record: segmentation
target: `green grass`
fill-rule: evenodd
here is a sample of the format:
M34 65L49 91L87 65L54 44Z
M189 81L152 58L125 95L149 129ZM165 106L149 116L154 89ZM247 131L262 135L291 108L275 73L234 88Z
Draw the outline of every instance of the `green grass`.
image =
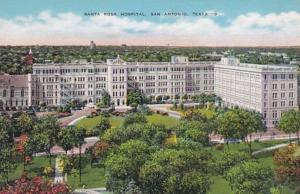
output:
M43 156L39 157L33 157L33 159L31 163L26 166L26 172L27 172L29 177L33 177L35 176L42 175L43 168L47 166L49 166L49 159L46 157ZM16 169L13 172L9 173L9 181L14 180L18 178L22 175L23 171L23 163L19 162L21 163L17 163ZM55 158L53 157L51 161L52 161L52 167L54 167L55 162Z
M212 176L211 179L213 183L212 184L210 190L207 194L217 194L224 193L229 194L233 193L228 183L223 176ZM274 169L276 168L276 166L273 161L272 156L274 151L269 151L271 152L266 152L255 156L261 163ZM275 145L288 142L288 140L270 140L272 141L258 142L253 142L253 151L258 150ZM248 146L243 143L239 143L235 144L231 144L229 145L229 150L242 151L248 151ZM287 194L292 194L294 193L291 188L287 186L283 186L282 189L282 193ZM211 152L214 156L214 157L218 158L222 152L223 151L218 151L213 148L210 148ZM225 149L228 149L228 148L225 147Z
M169 128L176 126L179 122L179 120L173 117L160 115L161 114L155 114L147 116L148 122L156 124L162 124Z
M82 170L82 184L86 185L86 188L100 188L105 187L106 180L105 176L105 172L104 168L92 167L91 168L90 164L86 164ZM67 179L68 184L73 188L79 188L79 177L77 176L68 176Z
M165 127L173 127L179 123L179 120L175 118L169 116L165 116L158 114L147 115L146 117L148 121L148 122L156 124L163 124L167 126ZM95 116L97 117L89 118L85 118L81 120L77 123L77 126L86 128L88 130L93 129L98 123L98 121L101 116ZM109 119L112 127L117 127L122 126L124 121L124 117L118 116L110 116Z

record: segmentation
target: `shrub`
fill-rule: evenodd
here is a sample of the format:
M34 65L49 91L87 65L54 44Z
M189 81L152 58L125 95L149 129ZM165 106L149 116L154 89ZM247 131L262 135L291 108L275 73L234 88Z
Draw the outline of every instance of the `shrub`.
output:
M224 150L224 144L217 144L213 147L215 147L215 149L220 151Z

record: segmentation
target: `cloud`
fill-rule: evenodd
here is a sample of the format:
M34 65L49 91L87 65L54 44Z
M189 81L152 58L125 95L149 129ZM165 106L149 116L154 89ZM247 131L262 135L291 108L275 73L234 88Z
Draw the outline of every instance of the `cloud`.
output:
M44 11L35 16L19 16L12 19L8 19L0 18L0 44L5 45L9 44L14 45L48 44L53 45L79 45L88 44L90 40L94 40L97 44L120 44L125 43L131 45L165 45L169 44L173 45L196 46L279 46L300 45L300 13L292 11L291 12L273 13L262 15L258 13L248 13L238 16L226 25L221 25L216 22L213 17L195 17L191 18L183 17L171 22L156 22L144 20L141 21L126 17L106 16L85 17L70 12L53 15L50 11Z

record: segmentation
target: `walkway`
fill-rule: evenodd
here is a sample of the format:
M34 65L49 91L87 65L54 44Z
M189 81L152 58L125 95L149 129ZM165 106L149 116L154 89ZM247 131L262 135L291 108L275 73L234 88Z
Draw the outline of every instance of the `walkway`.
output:
M262 149L254 152L253 151L252 155L256 155L260 153L264 153L264 152L276 150L280 148L288 146L290 143L282 143L284 144L280 144L265 148ZM294 143L296 143L296 141L291 142Z
M64 182L63 175L63 174L60 168L59 167L59 158L56 158L55 163L55 172L54 183L62 183Z
M90 189L76 189L74 192L74 194L107 194L112 193L107 191L106 192L106 188L92 188Z

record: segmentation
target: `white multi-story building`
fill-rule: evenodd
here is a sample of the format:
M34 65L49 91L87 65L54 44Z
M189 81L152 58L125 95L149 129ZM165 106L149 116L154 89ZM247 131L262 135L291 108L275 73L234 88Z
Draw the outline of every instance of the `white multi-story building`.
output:
M190 62L187 57L181 56L173 56L170 62L128 62L124 61L118 57L115 59L109 59L105 62L89 62L81 60L70 63L57 63L33 64L33 74L26 75L22 81L17 81L22 85L27 99L23 99L23 105L28 106L42 103L46 103L49 106L62 106L71 100L75 100L86 101L94 104L100 100L104 91L109 93L115 106L125 106L127 94L129 90L136 89L140 90L144 95L153 98L162 97L165 99L178 99L186 96L189 98L194 95L198 95L202 93L214 93L222 98L226 106L237 106L258 111L262 114L268 127L274 126L280 117L283 111L297 108L297 68L293 66L245 64L240 63L238 59L232 57L222 58L220 62ZM0 86L0 97L2 92L2 106L7 105L10 107L19 106L19 100L8 98L8 94L12 93L6 89L12 87L11 81ZM6 80L5 76L1 79Z
M185 95L190 96L203 93L212 93L214 90L214 76L213 65L217 62L189 62L187 57L178 56L172 58L171 62L125 62L119 58L113 59L108 59L106 63L101 61L100 63L81 61L77 61L73 63L63 64L56 64L52 63L44 64L33 64L33 74L38 77L42 90L41 101L51 106L58 106L66 104L71 99L85 100L88 102L95 103L101 99L102 90L106 90L109 93L115 106L122 106L126 105L127 91L131 89L138 89L143 92L146 96L152 96L154 100L157 96L167 96L171 99L183 97Z
M297 68L292 66L272 65L266 65L246 64L240 63L238 59L230 57L228 58L222 58L221 63L214 65L215 87L215 94L221 97L226 106L237 106L258 111L263 115L267 127L272 127L278 120L283 112L290 109L297 109Z

